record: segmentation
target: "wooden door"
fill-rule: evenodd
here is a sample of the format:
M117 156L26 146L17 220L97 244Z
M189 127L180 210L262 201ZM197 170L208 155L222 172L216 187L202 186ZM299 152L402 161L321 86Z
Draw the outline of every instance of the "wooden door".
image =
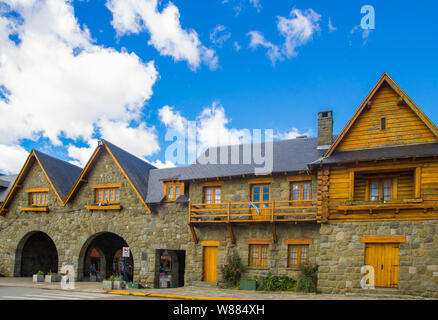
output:
M394 288L398 287L399 254L399 244L394 243L376 244L370 244L372 243L366 245L365 262L366 265L370 265L374 267L375 281L375 287Z
M217 255L218 249L217 247L209 246L205 246L204 249L204 281L207 282L216 282L217 266Z
M270 208L270 185L265 184L261 185L253 185L251 189L251 200L257 208L259 212L253 208L251 209L252 219L255 220L270 220L271 209Z

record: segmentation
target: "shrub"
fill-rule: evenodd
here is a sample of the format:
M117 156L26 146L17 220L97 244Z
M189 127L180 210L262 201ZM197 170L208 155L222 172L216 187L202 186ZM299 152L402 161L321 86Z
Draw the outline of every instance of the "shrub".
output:
M232 256L228 256L228 260L226 265L222 265L221 270L224 282L228 285L235 286L237 286L241 278L242 274L245 270L244 266L241 262L240 258L235 252Z
M112 275L105 280L109 281L115 281L115 277L116 276Z
M39 275L44 275L44 272L40 270L38 270L36 274Z
M286 276L275 276L270 272L269 272L266 277L261 277L257 279L257 290L268 291L290 291L294 290L296 284L296 280L293 279Z
M299 267L301 271L301 274L298 279L296 287L296 291L299 291L308 293L313 292L317 293L317 276L318 266L313 267L308 265L300 265Z
M55 273L54 273L50 271L50 272L47 273L47 275L52 276L56 276L59 274Z

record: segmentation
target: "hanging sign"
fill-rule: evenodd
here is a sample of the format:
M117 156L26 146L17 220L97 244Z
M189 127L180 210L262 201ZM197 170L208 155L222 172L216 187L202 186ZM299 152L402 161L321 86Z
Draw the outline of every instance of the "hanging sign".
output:
M122 257L129 257L130 251L129 247L123 247L122 252Z

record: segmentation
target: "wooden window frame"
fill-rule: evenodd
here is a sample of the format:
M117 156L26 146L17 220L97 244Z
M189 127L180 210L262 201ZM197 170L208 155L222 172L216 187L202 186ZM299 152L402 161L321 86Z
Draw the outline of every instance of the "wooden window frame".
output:
M380 120L380 130L382 131L386 131L387 129L387 118L385 117L381 117Z
M288 253L287 262L288 268L298 268L300 264L308 265L309 263L309 258L310 246L309 244L301 243L297 243L295 244L288 244ZM291 249L293 248L297 248L296 264L292 264L291 261ZM306 261L305 262L301 261L302 255L302 248L305 247L307 251Z
M251 267L267 268L269 265L269 244L249 244L249 254L248 265ZM266 247L266 264L262 264L262 249ZM253 253L256 249L257 251L257 262L253 264Z
M37 192L29 192L29 202L30 206L35 207L47 207L48 205L48 192L46 191L39 191ZM33 199L36 199L38 197L39 200L37 201L40 203L35 203L37 202ZM44 198L44 202L40 201L43 199L41 198Z
M307 201L312 199L312 185L311 181L295 181L290 183L290 200L295 201ZM299 187L299 198L298 200L294 200L293 197L293 191L294 185L298 185ZM309 185L309 199L303 199L304 197L304 185Z
M120 202L120 188L118 187L107 187L103 188L95 188L95 203L98 204L119 204ZM105 196L105 191L109 192L108 193L108 197L106 201L104 200ZM115 200L110 200L110 191L114 192L113 193L113 199ZM102 193L102 200L99 200L99 194ZM118 194L119 199L117 199L117 192Z
M271 197L271 184L269 183L265 183L261 184L251 184L251 194L250 192L251 197L251 201L255 204L260 204L259 209L266 209L270 207ZM254 201L254 188L257 188L255 187L260 187L262 191L264 187L269 187L269 200L265 201L263 200L263 196L260 197L260 201ZM266 204L269 206L265 207L262 207L262 204ZM261 193L262 196L265 193Z
M203 197L204 202L207 206L208 207L217 207L218 205L218 204L222 203L222 190L221 186L216 186L207 186L203 188ZM211 203L207 203L207 192L209 189L212 190L212 199L211 197L212 202ZM216 202L216 190L220 190L219 197L219 202Z
M367 186L370 190L367 190L367 197L368 195L367 201L378 202L387 202L396 200L394 197L394 179L397 179L396 178L389 176L386 178L382 177L382 178L371 179L367 180ZM378 200L371 200L372 194L372 183L377 181L378 183L379 193ZM384 200L384 185L385 181L389 181L390 183L390 199L388 200Z
M164 185L164 194L166 198L166 201L174 201L177 199L176 192L176 188L179 187L180 189L180 191L178 197L184 194L184 183L182 182L165 182ZM169 188L172 187L172 193L170 196L169 192Z

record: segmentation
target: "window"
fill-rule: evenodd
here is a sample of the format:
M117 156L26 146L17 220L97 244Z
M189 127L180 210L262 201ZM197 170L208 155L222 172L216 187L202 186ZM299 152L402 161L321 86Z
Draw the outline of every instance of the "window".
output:
M387 128L387 123L386 118L381 118L381 130L386 130Z
M170 201L174 201L180 196L183 194L184 194L184 184L182 183L177 183L174 182L170 183L165 183L165 190L166 200Z
M308 264L309 262L309 245L288 245L288 267L297 267L301 264Z
M30 205L33 206L47 206L48 194L48 192L33 192L31 193L30 194Z
M381 179L377 180L371 180L370 187L370 201L390 201L392 198L392 180L390 179Z
M256 267L268 267L269 257L268 258L269 250L269 245L250 244L249 247L249 266Z
M252 188L252 201L257 208L269 208L270 194L270 185L253 185Z
M221 203L221 188L219 187L205 187L204 190L204 202L207 204L214 204Z
M311 198L311 183L309 182L303 182L301 183L292 183L291 186L291 200L296 200L294 201L303 200L310 200Z
M100 204L107 203L119 203L120 201L120 189L118 188L102 188L100 189L96 189L96 203Z

